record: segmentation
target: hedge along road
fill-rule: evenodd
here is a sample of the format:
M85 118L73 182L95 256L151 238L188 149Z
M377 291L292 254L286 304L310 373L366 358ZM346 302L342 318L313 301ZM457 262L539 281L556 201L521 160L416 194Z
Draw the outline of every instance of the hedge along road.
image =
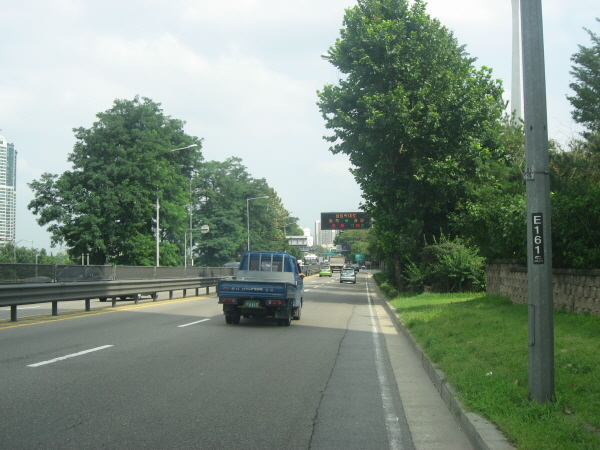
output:
M4 447L13 449L118 448L278 449L416 449L437 448L466 450L471 447L420 365L396 333L364 271L359 273L357 284L340 284L337 278L308 277L305 282L305 301L301 320L280 328L271 320L242 319L240 325L227 325L214 296L118 308L116 314L81 315L72 319L1 329L0 372L4 385L0 392L0 430Z

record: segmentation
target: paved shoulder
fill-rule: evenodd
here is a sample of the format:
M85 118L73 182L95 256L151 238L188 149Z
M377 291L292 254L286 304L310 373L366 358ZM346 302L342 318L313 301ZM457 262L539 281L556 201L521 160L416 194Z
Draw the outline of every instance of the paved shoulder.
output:
M383 300L374 285L374 281L370 279L369 284L374 301L374 306L385 341L390 360L397 384L405 415L412 437L413 442L416 450L440 449L449 450L467 450L474 449L465 432L460 427L445 403L423 367L420 358L415 352L408 339L403 333L399 333L382 304Z

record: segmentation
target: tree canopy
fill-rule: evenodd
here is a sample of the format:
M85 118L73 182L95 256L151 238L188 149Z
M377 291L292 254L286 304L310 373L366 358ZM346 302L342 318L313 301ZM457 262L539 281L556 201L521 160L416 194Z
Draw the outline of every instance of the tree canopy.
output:
M356 260L356 255L362 255L362 261L369 261L372 259L371 254L371 245L370 243L371 229L364 230L346 230L340 234L337 235L334 240L334 244L339 245L348 246L349 251L346 255L349 262L354 263Z
M269 186L265 179L253 179L239 158L233 157L222 162L212 161L202 164L194 180L192 197L194 202L193 224L196 230L206 223L210 228L210 232L206 234L194 233L198 242L196 250L195 265L221 265L227 262L238 261L242 253L248 248L248 231L247 212L250 211L250 247L254 250L281 251L292 251L285 240L284 227L291 222L296 222L298 218L291 218L274 189ZM256 199L247 202L250 197ZM264 199L256 197L269 197Z
M184 122L164 115L159 103L137 96L132 100L116 100L110 109L97 115L98 120L88 129L82 127L74 129L76 140L73 151L68 158L74 168L59 176L47 173L29 184L35 197L28 206L37 216L39 225L49 225L52 244L65 243L72 259L77 260L79 255L88 253L93 264L107 264L154 265L157 198L160 205L160 222L158 226L161 242L161 265L173 265L179 261L180 250L175 241L185 226L188 180L201 162L201 140L184 132ZM172 150L193 145L197 148L176 151Z
M346 10L341 36L329 50L329 61L345 75L337 85L327 85L319 93L319 106L328 127L334 133L326 139L332 143L331 152L348 154L353 167L352 172L362 189L365 201L363 207L373 218L382 241L380 248L395 262L397 275L401 272L401 259L422 247L424 240L448 230L450 214L455 211L459 202L469 197L473 186L484 172L490 161L503 155L498 145L499 121L504 107L500 82L492 80L489 69L477 70L473 65L474 61L457 42L450 31L426 13L425 2L417 0L410 5L407 0L359 0L356 6Z
M297 222L283 206L282 201L264 179L253 179L237 157L222 162L204 162L201 153L202 140L183 131L184 122L164 115L159 103L137 96L132 100L116 100L112 108L97 115L98 119L89 130L82 127L74 129L77 141L68 159L74 167L60 176L47 173L29 184L36 198L28 206L37 216L39 225L49 225L53 244L63 243L68 247L71 259L77 261L81 254L90 255L91 264L154 265L156 249L156 213L159 209L160 265L183 265L185 251L192 233L193 257L197 264L213 266L236 260L247 247L247 198L268 197L249 203L251 248L259 250L290 250L284 235L285 225ZM203 225L209 225L210 232L202 235L197 230Z
M566 97L570 100L573 107L572 115L575 121L587 127L590 132L595 133L600 132L600 36L587 29L586 30L592 42L592 47L579 46L579 52L575 53L571 59L574 63L570 73L574 76L576 80L570 84L570 88L575 92L575 95ZM600 19L596 19L599 23Z

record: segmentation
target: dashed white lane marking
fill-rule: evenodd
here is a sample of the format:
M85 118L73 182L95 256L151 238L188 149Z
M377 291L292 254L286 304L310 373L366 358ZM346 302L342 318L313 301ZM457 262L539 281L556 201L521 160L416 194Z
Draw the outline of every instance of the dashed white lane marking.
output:
M185 324L184 324L177 326L181 328L186 327L192 325L193 325L207 321L211 320L209 319L203 319L201 320Z
M27 367L38 367L44 365L49 364L63 360L79 356L89 353L101 350L112 347L114 345L107 345L95 348L72 354L45 361L33 364L28 365Z

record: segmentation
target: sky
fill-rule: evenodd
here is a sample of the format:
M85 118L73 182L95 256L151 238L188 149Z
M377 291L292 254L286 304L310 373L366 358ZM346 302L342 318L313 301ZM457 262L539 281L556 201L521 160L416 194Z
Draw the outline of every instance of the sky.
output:
M33 247L58 252L58 247L50 248L50 236L26 207L33 197L28 184L46 172L60 174L72 168L67 159L75 143L73 128L93 126L97 113L110 109L115 99L133 99L137 94L162 104L163 114L186 121L185 132L203 139L203 159L221 161L233 156L241 158L252 178L265 178L301 227L313 229L322 212L360 210L361 192L349 171L350 165L345 155L333 155L323 136L329 134L316 104L317 92L326 84L336 84L341 74L321 57L335 41L343 24L344 10L357 4L355 0L0 0L0 133L18 150L16 240L33 241ZM570 88L571 56L578 51L578 45L590 46L590 39L584 28L600 33L598 0L543 0L547 104L550 137L565 142L580 131L571 119ZM511 97L511 0L429 0L428 13L450 29L471 56L477 58L475 65L491 67L494 78L503 80L506 101Z

